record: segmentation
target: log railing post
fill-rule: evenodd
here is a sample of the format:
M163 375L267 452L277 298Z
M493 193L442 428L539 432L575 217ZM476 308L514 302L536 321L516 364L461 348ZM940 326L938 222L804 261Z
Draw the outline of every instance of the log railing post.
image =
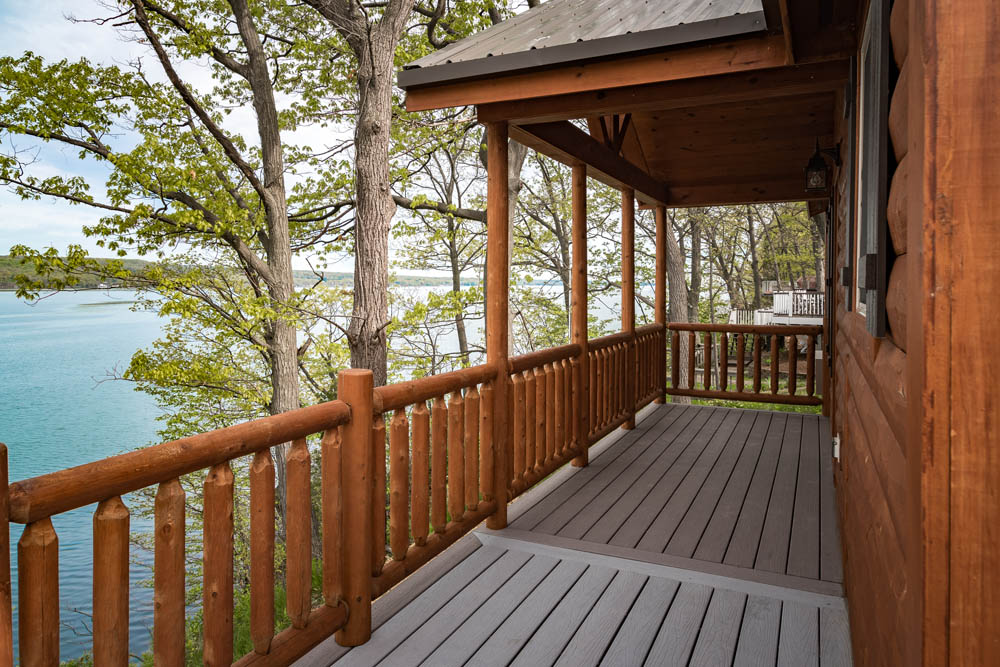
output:
M507 492L510 476L507 470L507 449L512 441L508 426L509 391L510 381L508 371L509 341L509 282L508 127L505 121L487 123L487 219L486 316L486 361L497 370L493 396L494 401L492 442L494 449L494 490L497 510L486 520L490 529L501 529L507 526Z
M11 586L9 518L8 463L7 447L0 442L0 519L3 523L0 527L0 664L6 664L13 665L12 591Z
M286 452L286 488L287 492L286 517L286 609L293 627L300 629L305 627L311 608L311 557L312 551L311 494L310 490L311 470L310 454L305 438L294 440Z
M621 223L622 245L622 289L621 293L622 307L622 330L630 333L631 337L625 343L625 371L624 375L625 409L630 418L621 427L626 430L635 428L636 382L636 374L635 307L634 251L635 207L634 190L630 188L622 188L622 219Z
M587 245L587 180L586 164L576 162L573 166L572 177L572 244L571 313L571 341L579 346L580 350L577 358L580 370L578 375L579 383L576 389L578 428L581 435L577 444L581 453L571 461L574 466L581 467L588 465L589 461L587 442L591 427L589 350L587 326L588 302L587 290L588 284Z
M652 357L655 364L654 376L657 392L655 403L660 404L665 403L667 383L667 376L665 344L667 339L666 324L667 320L666 305L666 207L658 204L655 208L655 276L654 321L662 327L661 337L653 339L658 342L656 352Z
M256 453L251 461L249 473L250 489L250 524L251 528L250 543L250 636L256 653L263 655L268 653L274 633L275 504L275 465L270 449L265 449Z
M368 369L348 369L340 372L338 380L338 397L351 407L351 421L343 427L342 461L343 491L343 534L350 537L343 541L343 594L349 609L347 624L336 633L336 642L342 646L355 646L365 643L371 636L371 555L373 548L372 521L372 481L374 462L372 438L373 392L373 373Z
M233 660L234 544L234 476L228 461L211 467L203 485L204 503L203 538L203 613L204 617L203 636L204 647L203 654L205 665L231 664Z

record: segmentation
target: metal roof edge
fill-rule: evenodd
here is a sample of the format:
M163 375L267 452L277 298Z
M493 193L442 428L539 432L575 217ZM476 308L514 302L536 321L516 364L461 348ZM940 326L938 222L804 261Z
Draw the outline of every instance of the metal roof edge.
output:
M405 68L397 72L397 85L404 89L428 85L450 83L492 75L498 75L566 64L576 61L583 62L623 55L630 55L664 48L763 31L767 29L764 11L756 11L742 14L644 31L501 55L425 67Z

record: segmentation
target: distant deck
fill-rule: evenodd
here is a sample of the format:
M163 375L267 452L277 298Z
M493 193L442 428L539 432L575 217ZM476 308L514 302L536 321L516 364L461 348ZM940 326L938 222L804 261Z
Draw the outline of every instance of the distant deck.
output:
M372 641L350 651L328 640L298 663L302 665L670 665L850 665L851 659L826 419L809 415L664 404L646 409L634 431L614 433L594 447L589 468L560 470L511 506L509 529L494 532L480 527L375 603Z

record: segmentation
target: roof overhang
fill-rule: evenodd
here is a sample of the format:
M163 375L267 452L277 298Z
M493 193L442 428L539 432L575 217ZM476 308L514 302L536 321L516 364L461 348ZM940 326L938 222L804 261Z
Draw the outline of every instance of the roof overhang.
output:
M767 29L763 10L748 13L595 39L577 41L572 43L465 60L449 62L427 66L412 64L399 71L397 79L399 87L408 90L415 87L457 82L488 76L503 75L568 64L577 64L652 52L672 47L761 32Z

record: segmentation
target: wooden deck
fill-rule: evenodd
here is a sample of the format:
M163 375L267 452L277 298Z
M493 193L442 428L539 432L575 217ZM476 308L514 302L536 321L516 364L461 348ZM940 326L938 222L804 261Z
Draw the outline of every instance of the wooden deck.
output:
M328 640L298 663L302 665L680 665L850 665L851 658L846 606L842 596L840 555L826 421L818 416L665 404L646 409L634 431L614 433L593 449L591 466L581 469L563 468L511 506L509 529L492 532L482 526L374 604L375 629L371 642L349 651Z

